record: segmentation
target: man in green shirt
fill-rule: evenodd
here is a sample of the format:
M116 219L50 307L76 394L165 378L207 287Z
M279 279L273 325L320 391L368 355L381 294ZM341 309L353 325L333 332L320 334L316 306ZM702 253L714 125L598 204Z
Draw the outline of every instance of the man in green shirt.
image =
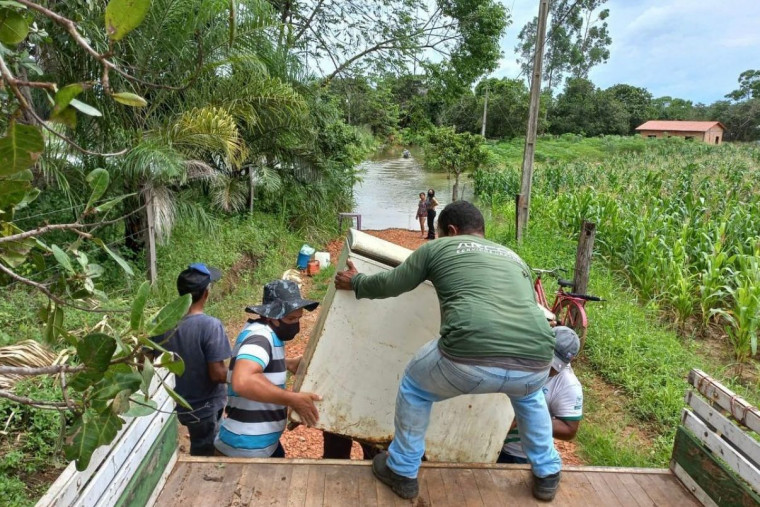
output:
M433 403L464 394L503 393L510 397L520 429L524 428L523 447L533 469L533 495L540 500L552 500L559 486L561 462L552 440L552 423L541 389L548 377L555 339L542 311L536 304L529 268L520 257L508 248L484 239L484 220L479 210L469 202L457 201L445 207L438 220L439 239L423 245L394 270L370 276L358 273L350 260L347 270L337 274L335 281L337 289L353 290L357 298L377 299L397 296L413 289L426 280L431 281L437 291L442 317L440 337L422 347L409 364L401 381L396 403L395 434L388 453L375 456L372 472L402 498L414 498L418 493L417 474L425 448L424 440Z

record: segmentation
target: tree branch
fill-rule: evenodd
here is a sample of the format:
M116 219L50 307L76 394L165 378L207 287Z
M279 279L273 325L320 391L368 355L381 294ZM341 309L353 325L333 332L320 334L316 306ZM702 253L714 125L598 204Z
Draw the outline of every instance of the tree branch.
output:
M29 398L16 395L15 394L5 390L0 390L0 398L4 398L22 404L31 406L36 408L62 411L74 409L75 407L69 405L65 402L56 402L40 400L36 400Z
M299 30L294 37L291 44L295 45L305 32L310 29L312 21L324 2L324 0L319 0L317 4L303 26Z
M62 373L75 373L86 369L86 365L78 365L60 364L58 365L54 365L39 367L0 366L0 375L13 375L28 376L51 375Z

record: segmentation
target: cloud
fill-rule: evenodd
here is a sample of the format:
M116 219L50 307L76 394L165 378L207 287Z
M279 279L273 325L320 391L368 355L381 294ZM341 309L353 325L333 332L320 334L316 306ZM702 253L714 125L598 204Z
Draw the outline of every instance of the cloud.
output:
M733 0L729 2L717 2L713 0L672 0L665 4L659 0L609 0L606 7L610 8L609 29L613 42L610 47L611 57L607 64L592 69L590 77L598 86L605 88L617 83L625 83L645 87L656 96L668 95L706 103L721 99L727 93L736 88L738 75L745 70L760 67L760 3L756 0ZM535 16L538 5L520 1L512 13L514 21L501 45L505 55L495 75L515 78L520 72L519 65L513 63L517 35L524 24Z

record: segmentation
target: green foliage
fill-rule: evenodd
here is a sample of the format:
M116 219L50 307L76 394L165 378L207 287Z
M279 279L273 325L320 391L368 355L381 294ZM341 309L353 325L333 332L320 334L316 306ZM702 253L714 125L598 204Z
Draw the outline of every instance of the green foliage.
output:
M550 161L539 164L534 177L533 192L548 199L551 207L561 210L553 219L558 230L578 231L583 219L597 223L596 250L637 289L643 300L673 313L675 326L682 331L692 322L698 331L709 335L716 320L722 321L737 358L742 362L756 354L758 301L757 242L760 237L760 200L752 188L759 170L755 148L725 145L718 147L669 139L660 141L636 140L647 148L642 151L611 150L605 158L560 162ZM517 187L517 168L513 165L511 145L496 145L491 149L504 160L505 167L498 171L478 171L475 175L475 191L490 203L511 203ZM606 143L626 145L626 140L611 139L577 141L574 157L593 147L605 147ZM537 153L555 150L554 143L539 143Z
M460 175L464 173L472 173L486 163L487 157L482 137L468 133L456 133L453 128L441 127L431 131L428 135L425 147L425 165L439 171L444 171L455 174L455 183L452 190L452 201L460 198L458 191Z
M143 21L148 13L150 6L150 0L110 0L105 10L105 27L109 38L115 41L121 40L130 32L139 26Z
M29 21L20 13L10 8L0 8L0 43L10 46L15 46L24 40L27 36L29 32Z

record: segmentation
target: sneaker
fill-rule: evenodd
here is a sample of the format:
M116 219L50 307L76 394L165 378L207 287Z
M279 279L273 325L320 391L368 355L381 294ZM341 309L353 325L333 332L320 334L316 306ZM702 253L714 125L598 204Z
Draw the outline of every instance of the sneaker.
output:
M554 498L558 490L560 482L560 472L558 472L543 478L540 478L534 475L533 486L532 490L534 498L544 501L552 501Z
M419 489L417 478L413 479L401 476L392 471L386 464L388 453L382 452L374 457L372 465L373 474L382 482L388 486L400 497L406 499L411 499L417 497Z

